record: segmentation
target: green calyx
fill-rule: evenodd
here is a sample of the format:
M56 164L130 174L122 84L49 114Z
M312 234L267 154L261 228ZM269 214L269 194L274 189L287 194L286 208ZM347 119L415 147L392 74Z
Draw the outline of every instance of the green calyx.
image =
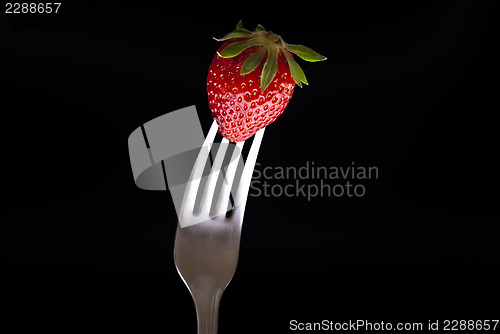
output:
M236 41L227 45L218 55L224 58L231 58L237 56L247 49L254 46L260 46L259 50L248 57L243 63L241 67L241 76L250 73L258 67L265 55L267 56L261 75L261 92L263 93L275 77L278 67L278 56L280 52L284 55L289 66L291 75L297 85L301 87L303 83L308 84L307 80L303 71L300 66L289 53L290 52L307 61L312 62L326 60L326 57L322 56L311 49L302 45L297 45L285 43L280 36L266 30L259 24L254 32L244 29L241 20L237 25L234 31L219 39L214 39L218 41L224 41L237 38L244 38L244 40Z

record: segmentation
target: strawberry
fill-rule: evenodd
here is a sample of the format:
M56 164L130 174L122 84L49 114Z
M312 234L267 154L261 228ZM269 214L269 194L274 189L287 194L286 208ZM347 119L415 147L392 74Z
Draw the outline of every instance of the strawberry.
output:
M237 25L236 30L217 40L224 42L218 50L211 63L207 80L207 89L209 106L211 110L213 119L217 122L220 133L231 142L240 142L246 140L259 130L272 123L282 114L289 102L296 84L302 87L302 83L308 84L303 71L294 59L293 54L307 61L319 61L327 59L305 46L285 43L279 35L266 31L260 24L254 32L244 29L241 21Z

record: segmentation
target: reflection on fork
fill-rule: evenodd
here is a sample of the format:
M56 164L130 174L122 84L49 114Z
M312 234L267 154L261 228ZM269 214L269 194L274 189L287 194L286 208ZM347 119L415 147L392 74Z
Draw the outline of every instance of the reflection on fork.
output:
M217 125L214 121L199 154L186 189L179 216L179 224L176 235L174 251L174 257L177 269L179 273L192 295L196 308L198 323L198 334L217 334L218 309L221 296L234 274L237 265L242 224L249 188L254 168L265 129L260 130L255 135L245 163L240 178L235 178L239 163L244 161L240 158L245 141L233 145L223 138L209 174L204 182L203 174L217 130ZM231 156L226 168L222 167L228 151ZM232 190L236 190L234 198L230 198Z

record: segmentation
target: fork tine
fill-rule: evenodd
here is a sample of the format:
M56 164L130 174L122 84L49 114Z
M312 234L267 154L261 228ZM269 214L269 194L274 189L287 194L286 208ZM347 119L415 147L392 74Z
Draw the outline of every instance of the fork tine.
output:
M228 208L229 196L237 169L238 165L240 161L243 148L245 141L241 142L238 142L232 153L230 162L227 168L226 172L218 198L214 212L214 216L218 216L224 214Z
M254 138L247 158L245 164L239 183L238 188L236 193L234 206L241 206L241 216L243 216L246 203L248 196L249 187L251 183L252 176L259 151L262 140L264 134L265 128L263 128L256 133Z
M211 127L201 148L195 163L190 177L186 187L180 211L185 214L189 215L193 212L196 196L208 156L210 153L210 148L214 140L218 127L216 122L214 121L211 126Z
M224 137L220 144L209 175L207 181L201 201L200 206L202 214L209 214L212 201L215 200L215 188L219 177L222 164L224 160L227 149L229 145L229 141Z

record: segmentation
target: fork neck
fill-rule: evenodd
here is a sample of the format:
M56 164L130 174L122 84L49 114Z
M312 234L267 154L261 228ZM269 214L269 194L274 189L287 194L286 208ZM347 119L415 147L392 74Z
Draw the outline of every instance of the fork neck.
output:
M219 305L223 290L217 290L210 294L204 293L193 293L192 295L195 302L198 324L198 334L216 334L217 332L218 321Z

